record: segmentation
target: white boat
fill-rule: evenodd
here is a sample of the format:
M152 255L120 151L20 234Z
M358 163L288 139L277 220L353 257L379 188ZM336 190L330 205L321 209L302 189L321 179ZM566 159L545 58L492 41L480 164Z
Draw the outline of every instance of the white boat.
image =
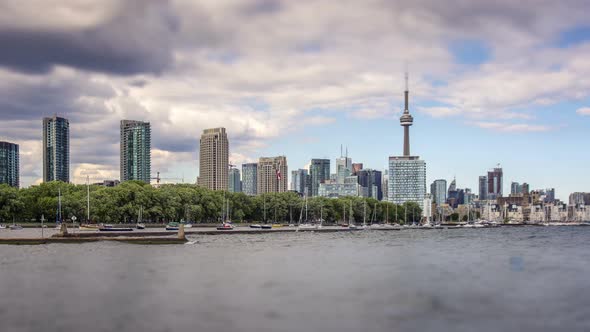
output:
M143 224L143 206L140 206L140 208L138 214L138 218L136 226L137 229L144 230L145 228L145 224Z
M188 223L183 226L186 228L191 228L194 226L190 223Z
M304 204L305 212L305 220L301 224L303 217L303 205L301 210L300 215L299 223L297 227L297 231L302 230L312 230L317 228L316 226L309 223L307 218L308 216L308 211L307 196L304 196L304 202L301 204Z
M6 229L6 226L5 225L1 225L0 223L0 229Z
M24 228L20 225L14 224L10 226L10 230L21 230Z
M249 226L251 228L256 229L260 229L263 227L259 224L253 224Z

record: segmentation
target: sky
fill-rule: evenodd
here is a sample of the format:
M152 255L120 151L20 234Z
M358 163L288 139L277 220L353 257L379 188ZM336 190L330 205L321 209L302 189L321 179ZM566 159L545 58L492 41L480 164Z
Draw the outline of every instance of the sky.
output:
M428 186L434 179L457 179L458 187L477 190L477 179L499 163L504 169L504 192L508 193L511 181L528 182L532 188L556 187L557 198L566 199L572 191L589 191L590 85L590 1L512 0L483 1L465 0L369 0L365 1L183 0L74 0L0 0L0 139L21 145L21 187L36 184L42 180L42 117L56 114L71 120L71 176L74 183L84 183L87 174L95 181L119 178L119 120L126 119L149 121L152 127L152 174L195 182L198 175L198 141L203 128L226 127L230 142L230 162L238 165L266 156L287 155L289 170L305 167L311 158L339 158L341 144L348 147L349 157L369 168L385 169L388 156L402 154L403 130L398 121L403 107L404 71L409 70L412 153L427 161Z

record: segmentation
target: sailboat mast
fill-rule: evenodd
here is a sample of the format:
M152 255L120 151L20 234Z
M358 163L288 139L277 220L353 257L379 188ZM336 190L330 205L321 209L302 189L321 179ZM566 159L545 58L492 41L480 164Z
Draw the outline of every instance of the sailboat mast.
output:
M90 204L89 187L89 177L87 174L87 222L90 223Z

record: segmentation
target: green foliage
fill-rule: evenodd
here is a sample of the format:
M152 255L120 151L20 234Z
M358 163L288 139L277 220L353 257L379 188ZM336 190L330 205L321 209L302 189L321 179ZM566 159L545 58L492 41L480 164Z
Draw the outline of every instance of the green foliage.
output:
M218 223L227 213L234 222L296 223L300 220L305 221L305 200L294 192L264 194L254 197L243 194L209 190L198 186L186 184L162 185L159 189L138 181L127 181L115 187L90 186L90 221L87 217L87 186L58 182L50 182L24 189L13 188L6 185L0 185L0 223L12 222L13 218L20 222L34 221L38 223L43 216L48 223L56 220L58 201L58 192L61 191L63 218L69 221L74 215L79 222L132 223L138 222L139 208L143 208L143 222L156 222L163 223L183 220L195 223ZM307 222L323 220L327 224L353 222L359 225L365 219L367 223L411 223L420 221L422 211L416 202L397 205L387 202L380 202L372 198L348 197L335 199L320 197L307 198Z

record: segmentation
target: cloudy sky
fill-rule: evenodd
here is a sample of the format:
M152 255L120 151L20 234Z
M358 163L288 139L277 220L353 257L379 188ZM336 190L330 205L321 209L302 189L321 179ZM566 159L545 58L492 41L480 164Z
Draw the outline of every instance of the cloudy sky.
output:
M437 178L457 178L458 186L477 189L477 177L500 162L505 172L505 190L509 190L510 181L529 182L532 188L557 187L558 198L566 198L570 191L590 191L588 143L590 139L590 1L516 0L479 1L471 0L391 0L341 1L205 0L201 1L121 0L0 0L0 139L15 142L21 145L21 174L24 187L39 182L42 176L41 143L41 117L56 114L70 118L72 142L72 175L74 182L83 182L87 173L94 179L118 178L119 121L127 118L152 122L153 173L159 171L166 177L194 182L198 173L198 138L203 128L225 126L230 136L230 160L235 164L256 160L260 156L287 155L290 169L305 167L311 157L337 158L344 143L354 162L364 162L365 167L385 169L388 156L402 153L402 131L398 119L402 107L404 67L410 70L411 110L416 120L411 130L413 152L428 162L428 183Z

